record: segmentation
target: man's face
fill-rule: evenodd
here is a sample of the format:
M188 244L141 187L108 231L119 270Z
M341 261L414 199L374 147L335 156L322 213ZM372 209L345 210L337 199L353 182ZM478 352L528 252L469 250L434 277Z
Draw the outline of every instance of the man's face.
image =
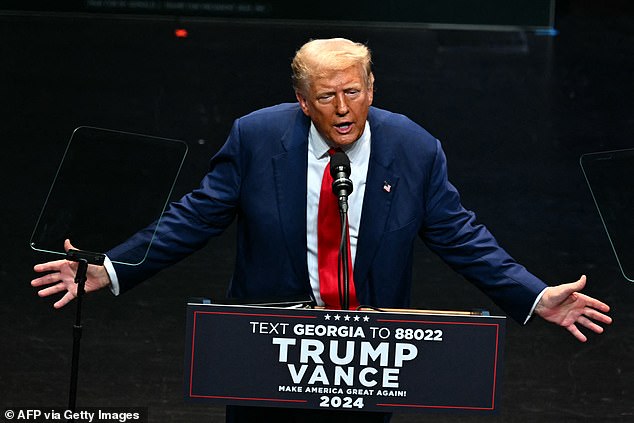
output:
M372 87L367 87L360 67L353 66L344 70L329 72L326 76L313 79L311 84L306 93L296 92L296 96L304 113L311 119L320 134L335 146L344 146L354 143L363 133L369 109L373 99L373 92Z

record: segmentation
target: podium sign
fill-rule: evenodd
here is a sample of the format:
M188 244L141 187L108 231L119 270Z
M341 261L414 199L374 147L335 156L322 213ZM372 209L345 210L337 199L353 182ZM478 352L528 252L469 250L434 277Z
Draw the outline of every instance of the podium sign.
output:
M353 311L188 304L185 368L185 397L188 402L202 402L222 404L390 412L444 410L485 414L495 412L500 396L505 328L505 318L476 315L433 314L368 311Z

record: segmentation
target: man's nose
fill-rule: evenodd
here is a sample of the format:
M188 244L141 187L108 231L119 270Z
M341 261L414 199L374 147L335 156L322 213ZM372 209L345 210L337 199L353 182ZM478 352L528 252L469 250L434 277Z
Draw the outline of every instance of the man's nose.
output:
M337 115L342 116L347 114L349 110L346 97L344 93L340 93L335 96L335 98L336 104L335 102L336 111Z

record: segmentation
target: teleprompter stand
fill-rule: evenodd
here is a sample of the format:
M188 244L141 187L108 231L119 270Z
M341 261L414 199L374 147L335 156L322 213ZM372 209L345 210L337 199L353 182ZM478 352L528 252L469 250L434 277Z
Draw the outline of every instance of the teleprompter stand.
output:
M85 293L85 285L87 278L88 265L104 265L105 254L78 250L69 250L66 255L67 260L79 263L75 275L75 283L77 284L76 305L76 313L75 322L73 326L73 346L71 371L68 406L71 411L75 411L76 407L76 401L80 347L83 326L81 318L83 296Z
M81 126L74 130L44 204L30 240L30 245L33 250L55 255L77 263L75 278L77 289L76 319L73 328L73 349L69 401L69 408L74 410L76 401L79 357L82 328L81 314L87 276L91 265L102 266L107 253L114 265L136 266L143 262L151 244L120 255L113 253L113 249L125 242L130 235L154 222L155 231L160 223L160 218L166 207L187 152L187 144L181 141L107 129ZM81 250L65 250L64 246L67 239L80 246Z

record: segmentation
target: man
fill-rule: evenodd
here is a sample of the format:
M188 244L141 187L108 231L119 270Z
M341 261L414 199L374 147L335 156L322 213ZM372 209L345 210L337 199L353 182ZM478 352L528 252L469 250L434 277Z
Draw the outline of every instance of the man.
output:
M457 190L447 181L445 156L438 141L407 117L372 107L374 77L371 71L371 55L366 46L344 39L308 41L297 53L292 64L296 104L284 104L257 111L236 120L226 143L212 160L210 170L198 188L170 206L162 218L155 240L143 265L129 267L107 263L107 268L90 266L86 290L91 291L109 286L117 295L203 246L210 236L218 235L238 217L238 248L234 274L229 291L230 296L242 299L310 295L316 303L337 308L326 299L320 267L319 204L323 196L320 186L331 148L343 150L350 158L354 191L349 198L350 239L354 294L359 304L381 307L408 307L414 242L418 236L445 261L494 300L509 315L523 324L534 314L568 329L579 341L587 341L577 324L600 334L611 321L606 304L580 293L586 282L585 275L573 283L549 287L512 259L498 244L486 228L476 223L474 214L462 208ZM75 297L74 264L62 260L36 265L35 272L53 272L32 281L33 286L51 285L39 291L40 296L66 292L54 307L62 307ZM148 247L154 228L150 226L107 254L114 261ZM68 240L65 248L73 248Z

